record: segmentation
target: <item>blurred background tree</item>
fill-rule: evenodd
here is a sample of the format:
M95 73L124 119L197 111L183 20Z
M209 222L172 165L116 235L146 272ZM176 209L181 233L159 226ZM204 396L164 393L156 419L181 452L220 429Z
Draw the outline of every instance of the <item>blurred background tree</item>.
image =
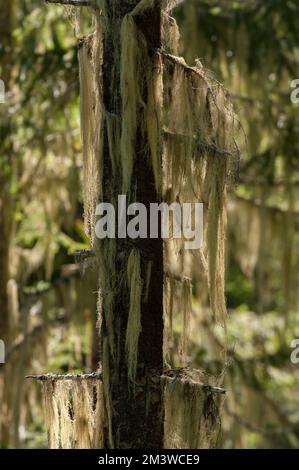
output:
M299 5L291 0L248 1L186 0L174 11L182 33L181 53L191 65L196 60L215 73L216 77L230 90L246 137L239 169L241 183L228 194L227 278L226 292L229 315L227 332L209 322L206 293L201 290L201 269L193 286L194 298L191 322L191 339L186 365L178 353L181 330L181 323L174 317L174 335L171 352L174 363L185 366L191 364L218 374L224 366L221 357L226 349L228 361L225 385L228 391L222 414L222 430L217 446L227 448L250 447L299 447L298 368L290 362L290 341L299 336L298 295L299 240L298 229L299 217L298 196L299 178L298 155L298 107L290 101L291 81L298 76ZM94 371L98 358L95 335L96 287L92 266L84 270L69 254L89 247L83 231L81 186L82 162L79 123L79 86L76 41L71 29L90 27L85 8L78 12L60 7L48 8L39 0L0 0L0 77L6 83L6 103L0 105L0 285L0 337L7 341L6 366L0 365L0 447L46 447L40 389L24 381L25 372L53 371L58 372Z
M298 21L299 7L296 2L275 0L264 2L258 0L238 1L215 1L187 0L176 13L183 32L184 54L190 63L199 58L204 66L212 69L230 91L246 136L240 168L240 184L228 194L227 278L226 291L230 318L228 324L228 345L234 358L226 379L226 386L229 391L223 412L223 431L220 447L298 447L298 368L290 362L290 344L292 339L298 337L298 263L299 246L298 223L299 216L298 195L299 172L298 157L298 106L291 102L291 82L298 76ZM197 325L193 353L198 355L198 361L214 361L213 348L223 347L223 338L210 330L199 306L195 313L194 321Z
M97 358L97 350L89 348L93 341L96 304L94 276L92 269L82 277L78 263L68 254L88 247L82 225L82 198L80 192L81 169L82 165L79 122L79 89L76 42L71 25L73 21L72 12L50 10L40 1L22 1L8 2L1 0L0 74L6 85L6 103L1 105L0 179L1 245L0 255L1 277L1 326L0 335L6 342L6 365L1 366L0 388L1 416L1 447L18 447L31 434L31 427L40 427L43 420L41 413L41 397L36 398L37 389L27 386L23 380L27 370L39 370L47 366L56 370L70 370L93 369ZM77 293L86 291L87 285L91 295L85 298ZM25 433L25 422L31 423ZM70 13L71 24L65 20ZM46 437L42 436L44 446Z

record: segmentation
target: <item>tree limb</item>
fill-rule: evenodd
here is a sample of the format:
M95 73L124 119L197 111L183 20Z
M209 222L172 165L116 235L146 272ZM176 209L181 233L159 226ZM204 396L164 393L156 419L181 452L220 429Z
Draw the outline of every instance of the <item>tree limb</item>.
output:
M204 392L208 393L212 393L225 394L226 390L223 388L206 384L204 384L201 382L192 378L192 372L199 372L196 370L189 370L185 368L179 368L177 369L171 369L165 370L161 378L162 381L172 383L178 381L183 385L188 385L192 387L197 387L201 388Z
M62 380L89 380L91 379L102 380L102 373L98 373L94 372L93 373L87 374L50 374L28 375L24 377L27 379L32 379L41 381L45 381L49 380L53 381Z
M45 3L55 4L59 4L69 6L78 6L76 7L83 6L91 6L92 4L92 0L44 0L47 2Z

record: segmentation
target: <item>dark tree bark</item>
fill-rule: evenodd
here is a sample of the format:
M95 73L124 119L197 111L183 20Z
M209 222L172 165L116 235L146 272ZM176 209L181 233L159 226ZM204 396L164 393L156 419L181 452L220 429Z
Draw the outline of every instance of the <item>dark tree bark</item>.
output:
M109 368L103 360L103 380L110 389L111 404L107 403L107 396L105 396L106 406L110 406L112 415L110 430L105 430L105 443L106 447L125 448L163 448L163 392L160 382L160 376L163 370L163 243L161 238L155 239L146 238L133 241L128 239L116 239L115 274L120 277L113 286L113 321L115 357L109 352ZM104 35L103 80L103 100L106 111L112 115L121 116L122 108L120 86L120 58L121 54L120 31L122 19L140 2L127 0L109 1L107 3L107 23ZM122 275L127 272L127 263L130 252L134 246L141 252L141 275L144 286L146 282L146 271L149 261L153 267L147 297L142 303L141 312L142 331L139 338L138 357L136 383L133 390L129 382L125 343L130 301L127 289L121 280ZM131 187L136 191L136 200L149 208L149 203L160 202L155 187L155 181L150 159L146 134L139 129L137 135L136 153ZM154 66L155 59L153 51L161 46L161 12L158 1L156 7L135 21L145 36ZM104 129L103 201L116 203L118 194L122 194L121 176L113 178L108 144L107 129ZM108 312L104 311L101 338L102 347L109 335L107 321ZM147 100L145 86L143 99ZM100 248L105 250L105 241Z
M12 175L12 167L11 158L13 146L12 141L9 137L11 130L11 124L9 119L0 109L1 113L0 135L1 141L0 170L0 339L4 341L7 349L11 338L11 320L9 317L9 306L7 288L8 282L10 278L10 247L13 230L13 201L10 191L10 187ZM0 79L4 81L6 91L9 90L11 75L12 64L11 59L11 51L13 42L12 33L12 24L13 18L14 0L7 2L4 0L0 0L0 42L1 46L0 57ZM6 385L10 383L13 370L11 364L4 364L2 371L0 397L0 436L1 444L4 448L8 446L10 439L10 428L12 417L11 407L12 399L11 389ZM0 104L0 108L6 105Z

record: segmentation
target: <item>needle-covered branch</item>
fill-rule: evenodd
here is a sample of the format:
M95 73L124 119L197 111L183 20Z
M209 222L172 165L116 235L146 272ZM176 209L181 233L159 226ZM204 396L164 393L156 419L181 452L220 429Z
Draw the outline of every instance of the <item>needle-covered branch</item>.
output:
M182 376L182 369L170 369L166 371L165 370L160 380L171 382L175 381L179 381L185 384L192 386L201 388L207 392L225 394L226 390L222 388L213 386L206 384L201 383L194 380L185 373ZM28 379L32 379L40 381L45 381L49 380L53 381L62 380L89 380L91 379L102 380L102 372L98 373L94 372L89 374L36 374L28 375L24 378Z

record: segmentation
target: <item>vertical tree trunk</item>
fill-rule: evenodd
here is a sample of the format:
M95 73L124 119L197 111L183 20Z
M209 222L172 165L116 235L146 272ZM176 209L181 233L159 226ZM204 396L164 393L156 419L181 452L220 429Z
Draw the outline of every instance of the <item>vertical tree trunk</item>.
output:
M7 285L9 278L9 257L10 235L12 227L11 198L9 193L10 189L11 168L9 150L10 144L3 145L4 131L7 136L9 123L5 122L1 126L3 130L1 131L2 149L3 147L6 155L1 155L0 170L0 231L1 235L0 240L0 271L1 275L0 292L0 338L5 341L8 339L9 323L8 300L7 295ZM9 85L11 72L11 65L10 61L12 42L12 33L11 28L13 1L7 2L0 0L0 42L1 46L0 79L3 80L7 90Z
M109 274L111 281L110 287L103 290L103 320L101 336L103 363L104 397L107 427L105 431L105 443L106 447L125 448L163 448L163 391L159 381L163 368L163 243L161 238L155 239L146 238L134 240L124 239L116 239L114 249L112 240L101 241L100 251L104 252L104 262L111 265ZM129 0L108 0L107 4L106 19L107 23L104 33L103 68L103 98L106 114L114 121L117 128L117 120L123 124L120 82L120 65L121 49L120 32L122 20L140 2ZM135 384L131 383L127 360L126 342L128 318L130 307L130 297L127 282L127 273L128 259L133 248L140 252L142 293L141 312L141 330L138 346L138 353ZM130 192L135 194L134 200L144 204L148 209L150 203L160 202L155 186L155 180L150 159L148 138L145 132L138 128L132 182ZM116 203L118 195L122 194L122 179L118 168L113 178L113 172L106 119L104 129L103 201ZM160 47L161 17L159 2L156 7L135 21L146 39L153 69L155 56L150 51ZM119 141L113 153L121 155ZM147 102L147 91L144 85L143 98ZM108 259L108 252L113 257L112 264ZM108 296L112 296L111 301L107 302ZM117 131L121 133L121 127Z
M8 117L0 110L1 121L0 126L0 135L2 146L0 158L0 265L0 274L1 278L0 287L0 339L4 340L6 348L10 339L10 328L9 307L7 287L10 276L10 247L13 230L13 208L10 187L12 175L12 166L11 162L12 148L12 143L11 139L6 139L10 132L10 122ZM12 64L11 60L12 38L12 28L14 0L7 2L4 0L0 0L0 42L1 46L0 59L0 79L4 81L6 91L8 90L11 78L11 72ZM5 364L0 379L0 404L1 408L0 415L0 437L3 448L8 446L10 441L11 407L12 396L11 391L7 385L10 381L12 370L9 364ZM0 107L4 107L4 104L0 104ZM5 119L4 123L1 119Z

